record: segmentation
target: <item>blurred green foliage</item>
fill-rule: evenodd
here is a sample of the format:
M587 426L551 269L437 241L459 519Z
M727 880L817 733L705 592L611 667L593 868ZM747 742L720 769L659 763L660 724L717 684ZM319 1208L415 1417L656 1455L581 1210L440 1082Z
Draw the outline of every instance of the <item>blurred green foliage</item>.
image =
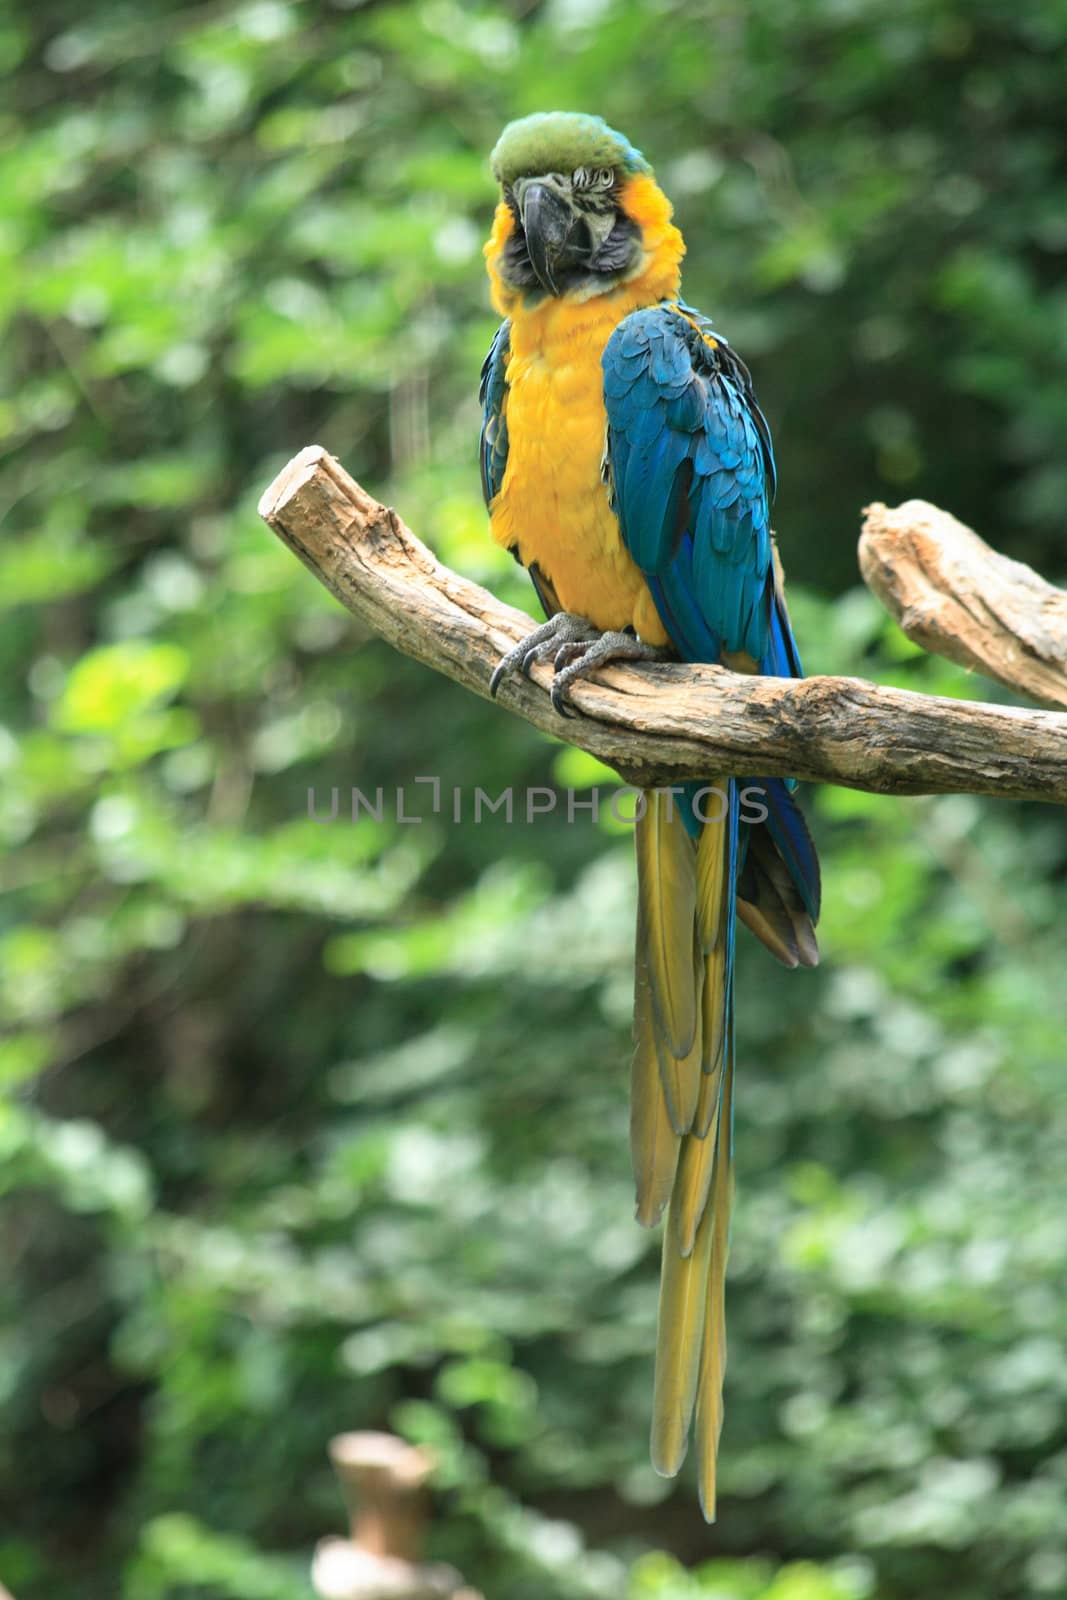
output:
M1035 1600L1067 1593L1067 1405L1063 1046L1067 837L1059 814L952 797L903 803L840 791L811 797L828 882L821 971L790 978L745 943L740 986L739 1201L731 1276L731 1351L719 1525L704 1529L689 1481L660 1482L645 1461L658 1242L632 1224L625 1106L633 884L625 827L563 817L451 824L450 791L605 781L592 764L367 639L257 521L256 497L289 454L320 439L454 564L529 607L526 580L487 542L475 467L477 366L493 329L478 251L493 206L485 155L507 117L555 105L602 111L654 158L690 244L686 291L746 353L777 436L783 486L777 510L806 664L963 696L990 691L909 647L854 585L857 512L865 500L925 494L1056 577L1067 488L1067 177L1062 136L1067 5L981 0L546 0L542 3L41 4L0 8L0 608L0 1184L0 1577L21 1600L307 1600L310 1547L342 1520L324 1446L342 1428L383 1425L433 1445L441 1465L433 1547L495 1600ZM422 824L308 817L308 794L402 788ZM415 778L433 774L447 797L436 817Z

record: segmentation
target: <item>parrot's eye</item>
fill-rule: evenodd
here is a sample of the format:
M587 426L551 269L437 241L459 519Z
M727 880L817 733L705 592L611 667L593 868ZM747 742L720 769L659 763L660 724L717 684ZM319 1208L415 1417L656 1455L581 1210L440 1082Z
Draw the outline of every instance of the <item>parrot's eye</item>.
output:
M604 168L597 169L586 167L579 167L572 175L572 185L575 190L604 189L611 187L614 182L614 173L612 169Z

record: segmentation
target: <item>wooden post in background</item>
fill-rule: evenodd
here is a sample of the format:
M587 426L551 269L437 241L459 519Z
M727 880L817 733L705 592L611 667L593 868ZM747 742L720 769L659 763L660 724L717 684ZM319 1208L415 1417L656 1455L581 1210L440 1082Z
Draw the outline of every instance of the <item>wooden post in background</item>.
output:
M449 1566L419 1562L427 1521L426 1483L434 1465L428 1453L388 1434L369 1432L354 1432L335 1436L328 1449L349 1510L349 1539L327 1538L318 1544L312 1566L312 1581L321 1600L484 1600Z

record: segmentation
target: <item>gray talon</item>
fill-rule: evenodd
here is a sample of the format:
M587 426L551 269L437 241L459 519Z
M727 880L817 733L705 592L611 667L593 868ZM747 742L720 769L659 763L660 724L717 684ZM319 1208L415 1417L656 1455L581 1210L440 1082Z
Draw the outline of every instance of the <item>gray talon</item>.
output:
M573 685L592 671L614 661L660 661L674 659L674 653L670 648L647 645L631 630L598 633L586 619L560 611L503 657L492 675L489 686L490 694L494 697L505 676L518 669L528 676L535 662L552 658L555 672L551 693L552 705L561 716L571 717L577 714L566 704Z
M553 663L554 670L558 673L577 659L581 658L589 647L588 644L576 641L564 645L556 652Z
M568 645L556 655L557 672L552 689L553 704L562 715L573 715L564 709L571 689L574 684L599 667L618 661L651 662L672 660L675 654L671 648L650 645L639 639L635 633L629 630L605 632L584 647Z
M516 669L528 677L534 664L556 653L561 646L567 647L596 640L600 636L586 619L560 611L530 634L500 660L492 675L489 685L490 696L495 696L503 679Z

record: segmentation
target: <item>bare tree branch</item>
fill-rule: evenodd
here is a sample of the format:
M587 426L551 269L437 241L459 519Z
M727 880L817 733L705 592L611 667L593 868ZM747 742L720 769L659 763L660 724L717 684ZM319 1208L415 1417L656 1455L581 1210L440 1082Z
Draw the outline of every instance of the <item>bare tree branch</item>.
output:
M866 509L858 557L864 580L899 623L905 633L924 648L979 671L1030 698L1053 705L1067 706L1067 592L1052 586L1030 568L995 551L953 516L921 500L913 500L893 509L877 503Z
M552 670L538 664L532 682L515 676L501 687L500 701L538 727L578 746L611 765L629 782L647 787L724 774L792 775L878 793L908 794L962 792L1067 802L1067 714L966 702L884 687L854 678L824 677L793 680L738 675L712 665L604 669L594 682L577 684L572 700L585 715L565 720L556 715L546 691ZM531 619L440 564L393 512L374 501L322 447L310 446L293 459L267 490L258 507L265 521L350 611L399 649L483 695L498 657L532 629Z

